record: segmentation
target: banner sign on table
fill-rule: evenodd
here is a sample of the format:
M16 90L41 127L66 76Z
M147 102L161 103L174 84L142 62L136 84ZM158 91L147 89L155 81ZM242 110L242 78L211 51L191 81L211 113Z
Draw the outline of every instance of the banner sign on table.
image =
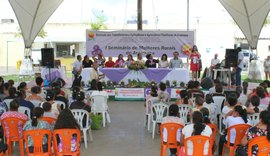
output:
M144 88L115 88L115 100L144 100Z
M104 91L106 91L109 97L110 96L115 96L115 89L104 89Z
M138 52L142 53L144 56L149 53L153 54L156 57L161 57L165 53L170 57L172 57L174 51L178 51L180 57L187 57L188 53L189 53L191 48L194 44L194 31L105 31L100 31L86 30L86 52L88 56L96 56L100 54L107 56L117 57L119 54L123 54L125 57L127 54L131 54L136 57Z

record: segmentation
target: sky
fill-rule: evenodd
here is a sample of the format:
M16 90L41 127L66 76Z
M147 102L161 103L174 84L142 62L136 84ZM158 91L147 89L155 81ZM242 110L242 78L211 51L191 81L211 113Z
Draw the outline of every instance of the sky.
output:
M109 23L124 25L127 20L131 20L136 18L137 6L137 0L64 0L63 2L47 22L52 23L73 23L90 22L95 20L93 13L102 13L106 16L108 24ZM175 23L186 23L187 9L187 0L143 0L143 19L148 21L150 23L155 23L158 19L158 23L174 24ZM231 17L218 1L219 0L189 0L190 4L190 23L195 23L199 21L209 22L212 21L219 22L230 21ZM8 0L0 0L0 19L9 18L16 19Z

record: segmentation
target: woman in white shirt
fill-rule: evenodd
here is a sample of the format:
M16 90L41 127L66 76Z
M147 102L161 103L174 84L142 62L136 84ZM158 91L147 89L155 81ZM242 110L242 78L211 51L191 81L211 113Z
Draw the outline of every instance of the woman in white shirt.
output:
M190 124L186 126L182 129L181 139L181 144L184 145L184 139L188 138L189 137L197 135L201 135L209 137L211 136L212 132L211 128L203 123L203 116L201 112L199 111L194 111L192 115L192 124ZM187 155L192 155L193 151L193 144L190 142L187 143L188 149L189 150L184 152L187 152ZM204 155L206 155L208 154L209 142L207 142L204 147Z
M226 116L225 123L226 127L229 127L240 124L246 124L248 122L247 117L247 113L245 109L243 109L243 107L239 105L238 105L234 107L233 111L230 111ZM227 136L228 135L223 135L220 137L219 144L219 151L218 149L219 155L222 155L223 147L224 143L226 143L228 139ZM235 141L236 136L236 132L235 129L232 129L230 133L230 141L231 145L233 145Z
M168 68L169 67L169 63L167 59L167 55L165 54L163 54L161 58L161 61L160 59L158 66L159 64L159 68Z
M226 115L227 114L234 109L234 108L237 104L238 102L237 95L233 93L231 93L228 97L226 105L224 106L222 110L222 114Z

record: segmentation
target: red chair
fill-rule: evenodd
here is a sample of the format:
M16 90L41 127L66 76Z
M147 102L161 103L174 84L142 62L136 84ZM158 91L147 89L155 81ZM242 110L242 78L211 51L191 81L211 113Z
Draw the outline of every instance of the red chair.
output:
M241 141L247 130L247 129L251 127L251 125L245 124L240 124L232 126L227 129L228 134L227 135L227 143L223 146L229 148L229 156L234 156L234 151L238 146L236 145L240 144ZM235 141L233 146L230 145L230 140L231 130L233 130L234 128L236 132L236 136ZM223 147L222 156L224 156L224 149Z
M195 135L197 136L192 136L185 139L184 142L184 147L185 151L184 155L187 156L191 156L189 155L188 154L188 145L187 147L188 141L191 141L193 145L193 152L192 156L202 156L204 152L204 147L207 142L209 142L208 152L207 156L212 156L212 152L213 140L212 141L211 137L204 136L200 135Z
M165 124L161 124L160 128L161 136L161 143L160 156L166 156L166 149L169 148L177 148L178 153L179 151L181 146L177 144L177 130L180 129L180 130L183 129L184 126L180 124L174 123L163 123ZM167 131L167 141L168 142L164 143L164 136L163 134L165 128Z
M213 124L206 124L212 129L212 133L211 137L214 142L215 140L216 135L217 133L217 126Z
M248 144L248 156L252 156L252 147L255 145L259 146L258 147L258 151L257 156L268 156L270 153L270 140L269 142L266 136L259 136L261 137L257 137L250 140Z
M36 130L30 130L24 131L24 139L26 143L26 152L28 156L50 156L51 154L51 144L52 132L50 130L38 129ZM43 151L43 138L44 136L47 137L47 144L48 150L47 152ZM30 139L30 137L33 141L33 151L31 154L28 147L28 139Z
M40 119L49 123L47 124L50 124L51 126L51 124L56 122L56 119L51 117L43 117Z
M58 129L53 131L53 136L54 142L53 140L54 148L54 152L56 156L62 156L66 155L75 156L80 155L80 137L81 139L80 130L78 129ZM76 145L77 147L75 151L72 151L71 148L71 142L72 138L75 134L76 138ZM62 142L62 151L59 151L59 137L61 137Z
M9 117L11 118L6 118L1 121L1 123L3 127L4 134L6 139L6 143L8 144L8 154L11 155L12 153L12 142L19 142L20 152L20 156L24 156L24 146L23 139L23 135L22 133L20 137L19 129L19 125L20 126L22 130L22 128L26 121L25 120L13 117Z

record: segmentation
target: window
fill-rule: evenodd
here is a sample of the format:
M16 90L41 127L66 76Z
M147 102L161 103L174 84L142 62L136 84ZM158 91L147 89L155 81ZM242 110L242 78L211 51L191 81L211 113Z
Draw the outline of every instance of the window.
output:
M75 57L75 44L56 44L56 57Z

